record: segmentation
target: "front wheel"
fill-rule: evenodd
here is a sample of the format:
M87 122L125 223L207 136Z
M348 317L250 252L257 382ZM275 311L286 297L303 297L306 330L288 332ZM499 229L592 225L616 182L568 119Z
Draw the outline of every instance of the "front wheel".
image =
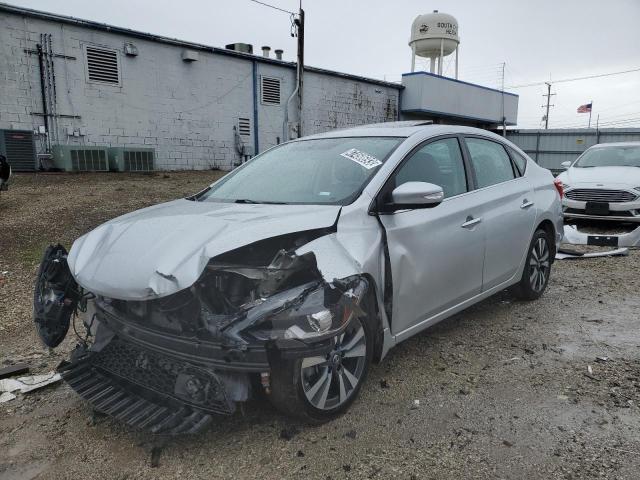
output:
M279 362L272 367L271 378L272 393L269 397L276 408L282 412L314 423L321 423L332 419L344 413L355 399L366 377L373 353L373 332L366 318L355 318L351 320L344 332L333 338L331 350L325 354L299 359Z
M546 231L542 229L537 229L531 242L520 282L515 286L514 291L517 297L526 300L535 300L541 297L547 287L551 271L552 260L551 255L552 250L549 241L549 236Z

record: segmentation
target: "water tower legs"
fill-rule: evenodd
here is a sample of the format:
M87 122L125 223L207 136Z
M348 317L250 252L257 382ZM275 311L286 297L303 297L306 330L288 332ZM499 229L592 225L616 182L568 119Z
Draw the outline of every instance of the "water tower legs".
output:
M411 68L411 72L414 72L415 70L415 58L416 54L415 49L415 44L412 44L411 48L412 52L412 59Z
M458 79L458 75L459 55L459 44L456 48L455 53L455 78Z

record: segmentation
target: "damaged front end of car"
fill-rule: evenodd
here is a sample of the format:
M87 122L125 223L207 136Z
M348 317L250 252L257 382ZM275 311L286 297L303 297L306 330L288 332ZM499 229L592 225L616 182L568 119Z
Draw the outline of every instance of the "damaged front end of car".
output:
M61 364L59 370L66 382L98 411L115 417L133 426L147 429L155 433L195 433L205 427L216 414L233 414L238 404L247 400L260 389L269 394L271 368L283 360L330 354L336 338L354 317L361 317L370 283L366 276L357 274L340 279L325 279L319 269L314 252L295 253L300 246L329 232L319 230L273 237L212 257L196 282L189 287L163 297L144 300L122 300L92 293L77 285L66 263L66 253L60 245L47 250L38 277L34 299L34 317L44 343L53 347L60 343L77 314L82 320L86 330L68 361Z

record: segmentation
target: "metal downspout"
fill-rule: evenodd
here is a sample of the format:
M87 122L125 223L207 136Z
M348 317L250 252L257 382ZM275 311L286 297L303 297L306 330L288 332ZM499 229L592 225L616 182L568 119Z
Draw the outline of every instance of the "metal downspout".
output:
M252 63L253 75L253 114L254 122L253 120L254 140L254 155L257 155L259 152L259 142L258 135L259 131L258 118L258 80L257 63L254 59Z
M47 151L50 151L51 143L50 145L49 128L49 121L47 101L46 92L46 88L44 66L44 53L42 43L36 45L38 56L39 67L40 73L40 82L42 102L44 124L46 137L47 147ZM42 40L42 33L41 35L41 42Z

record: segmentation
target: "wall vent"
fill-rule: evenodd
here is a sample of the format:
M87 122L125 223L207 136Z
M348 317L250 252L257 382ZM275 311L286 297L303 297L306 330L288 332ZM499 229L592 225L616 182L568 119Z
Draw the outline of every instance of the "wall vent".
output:
M80 146L76 145L55 145L51 148L55 166L65 171L78 171L82 172L95 171L108 171L109 167L107 151L107 147Z
M266 105L280 105L281 101L281 83L280 79L269 77L261 76L261 102Z
M116 85L120 85L120 75L118 53L117 51L108 49L91 46L86 46L87 76L89 81L98 82Z
M109 167L111 171L136 172L149 172L154 170L155 149L147 147L111 147L108 149Z
M246 137L250 137L251 135L251 123L249 118L239 118L238 121L238 132L240 136Z

